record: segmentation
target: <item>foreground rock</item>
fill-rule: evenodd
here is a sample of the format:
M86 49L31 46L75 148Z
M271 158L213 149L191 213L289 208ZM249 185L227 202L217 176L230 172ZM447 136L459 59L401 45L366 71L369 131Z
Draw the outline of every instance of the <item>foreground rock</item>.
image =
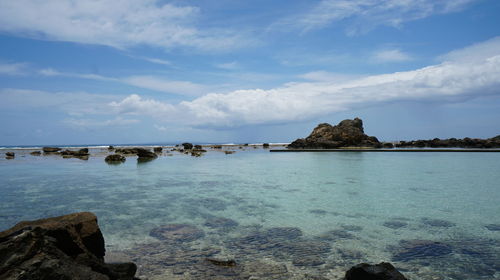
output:
M407 278L394 268L392 264L384 262L380 263L381 264L372 265L365 263L359 264L353 267L347 271L345 276L345 280L407 280Z
M310 135L306 138L297 139L288 146L288 148L299 149L328 149L344 147L373 147L380 148L381 144L376 137L366 135L364 132L362 120L356 117L353 121L348 119L341 121L338 125L334 126L327 123L323 123L317 126Z
M132 263L114 264L105 264L103 258L105 253L104 240L98 225L96 216L88 212L82 212L59 217L19 223L12 228L0 233L0 279L8 280L13 279L87 279L98 280L115 279L120 280L135 279L136 265Z
M126 159L123 155L117 154L114 154L106 156L105 161L106 163L111 164L118 164L122 163L126 161Z
M5 154L7 160L8 159L14 159L15 157L15 153L13 152L8 152Z

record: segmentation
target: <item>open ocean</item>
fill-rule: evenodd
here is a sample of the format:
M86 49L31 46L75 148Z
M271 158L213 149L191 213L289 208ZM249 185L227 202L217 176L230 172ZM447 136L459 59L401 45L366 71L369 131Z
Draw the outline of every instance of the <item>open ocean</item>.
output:
M251 270L251 264L257 264L261 279L340 279L350 266L363 262L376 263L388 260L410 279L500 279L500 153L381 153L359 152L337 153L271 153L267 150L249 146L227 155L220 151L210 150L203 156L198 158L176 152L164 153L157 159L146 163L137 163L136 157L128 157L124 164L110 166L104 162L105 150L94 149L89 160L64 159L59 156L30 156L28 151L16 150L16 159L6 160L2 150L0 161L0 230L5 230L20 221L62 215L79 211L92 211L98 216L109 256L133 260L139 267L138 276L150 279L203 279L218 272L197 271L199 259L207 257L234 259ZM236 279L248 271L232 271L221 276ZM174 228L180 229L177 236L167 236ZM159 232L167 233L166 238L157 237Z

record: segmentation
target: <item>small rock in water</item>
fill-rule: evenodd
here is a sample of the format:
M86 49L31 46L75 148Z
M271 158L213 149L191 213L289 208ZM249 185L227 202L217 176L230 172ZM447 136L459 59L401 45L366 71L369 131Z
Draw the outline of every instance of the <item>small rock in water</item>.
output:
M386 262L382 262L375 265L364 263L354 266L347 271L345 275L345 280L407 280L407 278L396 269L392 264Z
M41 155L41 151L34 151L29 154L35 156L40 156Z
M4 155L6 155L6 159L13 159L15 157L15 153L13 152L8 152Z
M54 147L43 147L42 149L44 153L55 153L60 151L61 149L62 148Z
M154 229L150 231L150 236L166 241L181 242L188 242L196 240L201 238L205 235L203 231L192 225L186 224L168 224Z
M227 260L212 258L206 258L205 260L212 264L219 266L233 267L237 265L236 261L231 259Z
M114 155L109 155L105 158L105 162L109 164L118 164L122 163L126 161L126 158L123 156L119 154L112 154Z

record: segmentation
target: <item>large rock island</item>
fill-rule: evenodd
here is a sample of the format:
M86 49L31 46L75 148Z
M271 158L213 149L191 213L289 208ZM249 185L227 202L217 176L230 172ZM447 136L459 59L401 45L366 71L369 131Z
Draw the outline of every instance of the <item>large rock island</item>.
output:
M345 147L361 147L380 148L382 145L375 136L367 136L364 132L362 119L356 118L352 120L348 119L341 121L338 125L334 126L327 123L323 123L318 125L306 139L301 138L296 140L289 145L288 148L295 149L329 149Z

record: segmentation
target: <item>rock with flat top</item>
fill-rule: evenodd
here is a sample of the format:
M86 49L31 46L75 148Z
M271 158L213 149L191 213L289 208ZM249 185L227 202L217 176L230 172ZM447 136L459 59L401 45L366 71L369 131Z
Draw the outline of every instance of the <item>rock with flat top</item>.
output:
M381 262L381 263L373 265L365 263L357 264L359 265L354 266L347 271L345 276L345 280L407 280L407 278L396 269L392 264L385 262Z

